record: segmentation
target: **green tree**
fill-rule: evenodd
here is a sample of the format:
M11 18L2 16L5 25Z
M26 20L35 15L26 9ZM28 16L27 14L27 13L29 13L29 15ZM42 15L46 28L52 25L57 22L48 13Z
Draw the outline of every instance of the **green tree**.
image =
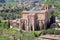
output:
M54 13L55 16L59 16L60 15L60 11L58 10L57 9Z
M56 0L48 0L43 3L46 4L51 5L56 7L60 7L59 3L60 5L60 3L55 1Z
M47 4L50 5L54 4L55 0L48 0L43 2L45 3L43 4Z

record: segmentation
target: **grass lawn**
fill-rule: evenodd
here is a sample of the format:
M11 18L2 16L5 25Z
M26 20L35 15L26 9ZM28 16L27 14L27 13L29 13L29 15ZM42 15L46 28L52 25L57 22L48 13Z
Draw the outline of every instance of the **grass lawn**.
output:
M2 36L0 36L0 40L9 40L8 37Z

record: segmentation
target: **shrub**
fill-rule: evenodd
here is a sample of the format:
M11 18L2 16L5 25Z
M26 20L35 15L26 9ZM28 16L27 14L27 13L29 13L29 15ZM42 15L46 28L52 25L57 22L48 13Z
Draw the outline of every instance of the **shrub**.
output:
M46 30L42 30L42 34L44 35L48 32Z
M50 29L46 30L43 30L42 33L43 35L48 34L52 34L59 35L60 34L60 30Z
M54 34L54 30L48 29L47 32L47 34Z
M54 34L59 35L60 34L60 30L54 30Z
M8 29L8 30L11 35L15 35L18 31L14 29Z
M39 31L35 31L34 34L35 37L37 37L41 35L41 32Z

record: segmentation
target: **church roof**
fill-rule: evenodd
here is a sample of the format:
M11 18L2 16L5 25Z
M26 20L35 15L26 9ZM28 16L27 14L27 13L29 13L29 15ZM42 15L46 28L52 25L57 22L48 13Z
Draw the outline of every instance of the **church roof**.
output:
M44 13L48 10L41 10L39 11L24 11L21 13Z

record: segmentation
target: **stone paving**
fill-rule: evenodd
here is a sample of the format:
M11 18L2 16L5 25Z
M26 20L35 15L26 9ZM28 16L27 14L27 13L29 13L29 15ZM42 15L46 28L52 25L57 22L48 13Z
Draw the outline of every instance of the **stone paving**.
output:
M38 39L36 40L60 40L60 35L45 35L38 37Z

